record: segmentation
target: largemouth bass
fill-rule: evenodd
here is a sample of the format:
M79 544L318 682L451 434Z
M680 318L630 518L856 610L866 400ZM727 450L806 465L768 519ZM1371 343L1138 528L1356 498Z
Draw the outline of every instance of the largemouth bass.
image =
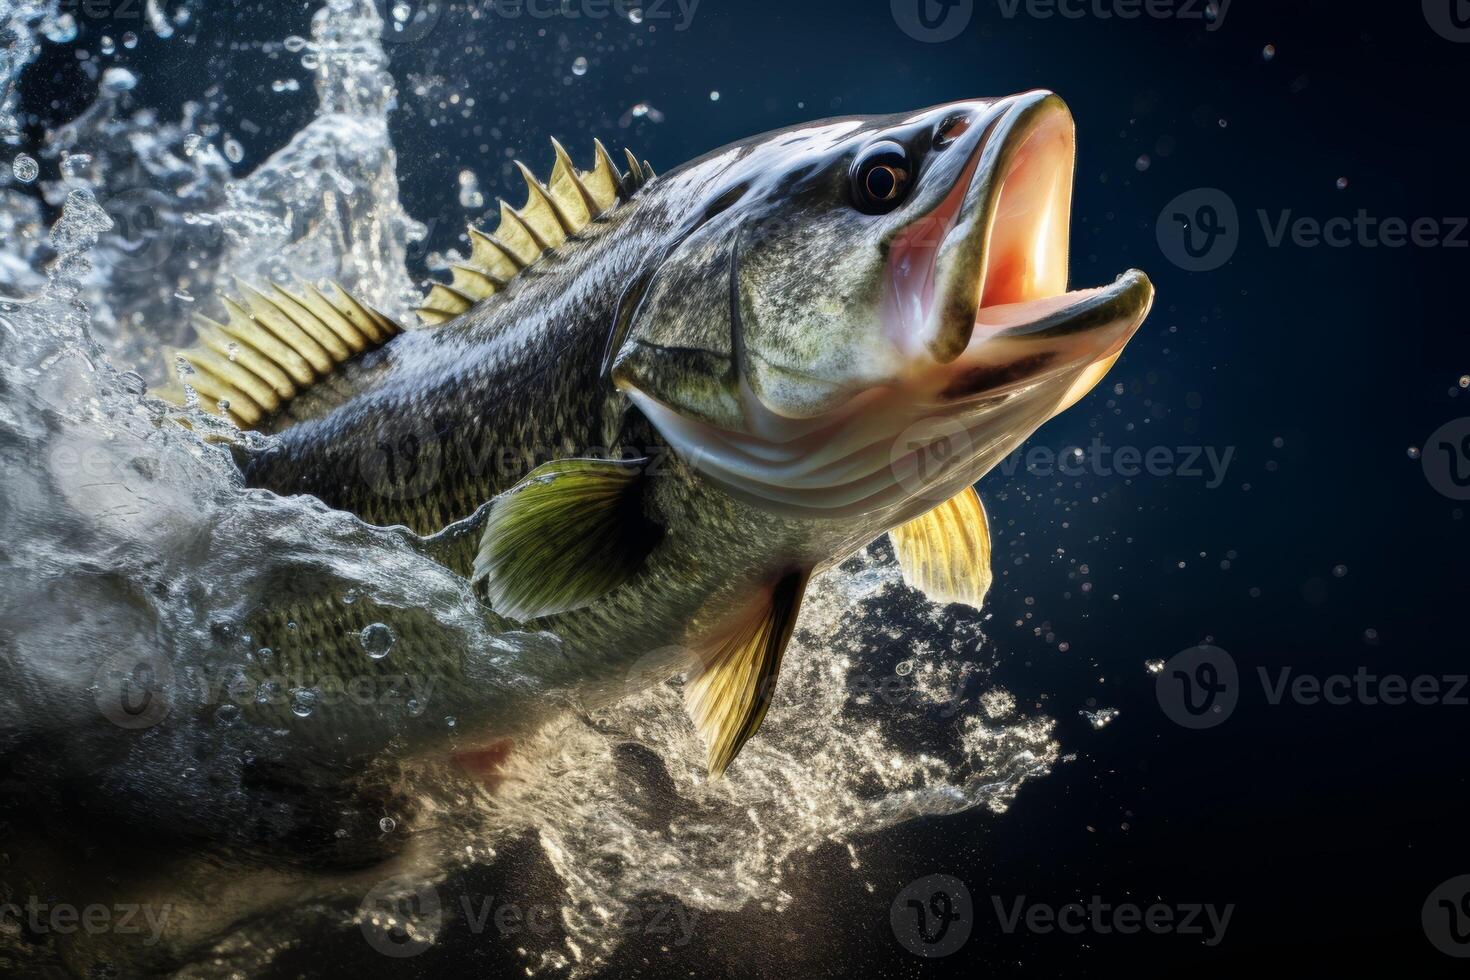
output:
M1147 314L1154 291L1143 273L1130 270L1108 286L1068 291L1068 228L1075 153L1073 119L1057 95L1038 90L1007 98L953 103L909 114L824 120L740 141L660 176L630 153L622 167L598 144L594 169L579 171L557 143L553 176L544 184L523 167L529 198L519 210L503 203L495 232L470 231L474 251L426 297L421 328L407 329L343 292L242 287L225 324L202 324L200 346L181 353L204 405L271 437L241 460L248 484L283 494L310 494L373 525L405 527L428 554L477 583L489 616L505 629L548 633L560 648L542 683L593 701L684 671L688 712L707 742L710 774L721 774L762 724L809 578L888 532L907 580L937 600L980 605L990 584L988 526L973 484L1045 422L1083 397L1106 373ZM303 595L301 602L261 611L249 630L277 670L303 677L309 692L332 679L411 668L473 702L474 673L427 628L399 627L390 656L364 653L364 635L387 615L369 603ZM383 747L346 705L301 715L280 707L272 721L352 755ZM460 717L457 747L469 761L491 765L519 723L487 707L483 717ZM407 742L430 751L443 726L403 719Z

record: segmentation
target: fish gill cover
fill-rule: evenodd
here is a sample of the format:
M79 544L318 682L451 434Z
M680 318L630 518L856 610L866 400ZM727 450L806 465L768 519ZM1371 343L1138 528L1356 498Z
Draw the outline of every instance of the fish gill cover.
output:
M68 22L56 3L0 1L0 138L14 156L0 185L0 740L8 776L23 779L41 807L62 805L79 779L95 791L94 814L121 839L180 821L199 839L271 817L243 786L258 766L308 767L314 748L299 732L265 725L236 702L280 699L308 723L323 692L291 688L289 677L243 689L239 679L269 673L270 650L257 650L241 626L248 612L310 582L332 603L370 603L381 619L363 632L363 658L395 658L394 637L404 629L430 629L461 651L478 683L473 692L394 692L375 715L385 740L415 728L464 729L464 720L558 700L566 703L512 758L493 793L434 761L402 761L395 798L343 819L385 842L383 863L335 874L260 867L248 854L224 865L231 888L213 897L241 914L201 949L153 950L157 957L194 956L188 975L226 975L262 967L324 928L431 944L444 915L406 924L391 912L402 895L432 896L449 877L504 861L512 878L527 861L554 871L555 927L516 944L528 970L587 973L608 960L627 933L622 924L648 895L668 896L693 912L786 908L801 885L786 879L793 862L826 846L860 868L868 835L902 821L982 807L1002 814L1026 778L1047 773L1059 757L1050 719L1029 713L985 680L994 660L980 615L962 607L936 608L904 584L886 544L873 547L814 581L767 725L723 781L705 778L703 745L684 713L677 678L610 706L582 707L549 683L555 636L494 633L467 583L416 552L398 531L373 528L313 501L245 488L226 444L241 436L196 406L171 407L144 394L157 350L187 339L189 314L212 303L226 271L254 281L334 278L401 319L417 297L406 256L425 230L402 207L387 119L396 106L375 2L331 0L315 13L311 37L290 42L316 77L316 117L251 173L237 175L230 152L189 106L177 121L134 101L137 77L117 66L101 72L96 100L69 124L46 134L44 155L59 171L39 187L59 216L47 230L17 143L13 90L42 37L66 38ZM157 899L184 907L207 873L176 853ZM16 965L54 954L45 945L0 930L0 958ZM114 692L132 676L146 683L154 702L120 705ZM155 34L171 33L169 17L150 1ZM27 843L8 831L0 850L12 856ZM14 861L8 885L27 872Z

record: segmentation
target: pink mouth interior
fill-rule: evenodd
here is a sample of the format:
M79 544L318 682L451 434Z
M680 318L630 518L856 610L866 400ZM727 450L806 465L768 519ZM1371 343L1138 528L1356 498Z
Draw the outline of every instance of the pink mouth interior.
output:
M1033 321L1074 304L1093 290L1066 293L1070 206L1074 164L1074 134L1069 115L1051 112L1037 123L1010 160L992 216L975 218L991 222L973 344L1001 329ZM890 336L899 347L915 358L925 358L925 343L932 331L937 256L948 235L968 233L971 229L954 227L979 163L978 153L945 201L895 238L889 265L892 279Z

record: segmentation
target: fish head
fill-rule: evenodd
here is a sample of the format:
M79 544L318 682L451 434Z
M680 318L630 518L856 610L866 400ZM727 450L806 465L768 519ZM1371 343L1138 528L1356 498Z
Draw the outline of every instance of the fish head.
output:
M1075 123L1060 97L1038 90L1004 99L957 102L907 115L830 120L758 137L665 175L665 197L691 216L660 252L645 287L626 305L609 354L612 378L693 469L741 498L781 514L892 527L962 490L1099 381L1145 318L1153 289L1144 273L1129 270L1109 286L1068 291L1068 236L1075 153Z

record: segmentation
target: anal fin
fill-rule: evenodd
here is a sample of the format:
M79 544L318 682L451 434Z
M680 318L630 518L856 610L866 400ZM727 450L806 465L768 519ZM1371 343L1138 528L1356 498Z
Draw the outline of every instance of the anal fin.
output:
M923 591L932 601L939 603L962 603L980 609L991 584L991 542L986 514L976 491L970 487L922 516L893 529L889 533L906 584Z
M686 709L708 746L707 766L711 779L721 776L762 723L771 702L784 652L793 632L810 572L804 571L789 574L775 585L767 601L762 601L710 655L685 684Z

